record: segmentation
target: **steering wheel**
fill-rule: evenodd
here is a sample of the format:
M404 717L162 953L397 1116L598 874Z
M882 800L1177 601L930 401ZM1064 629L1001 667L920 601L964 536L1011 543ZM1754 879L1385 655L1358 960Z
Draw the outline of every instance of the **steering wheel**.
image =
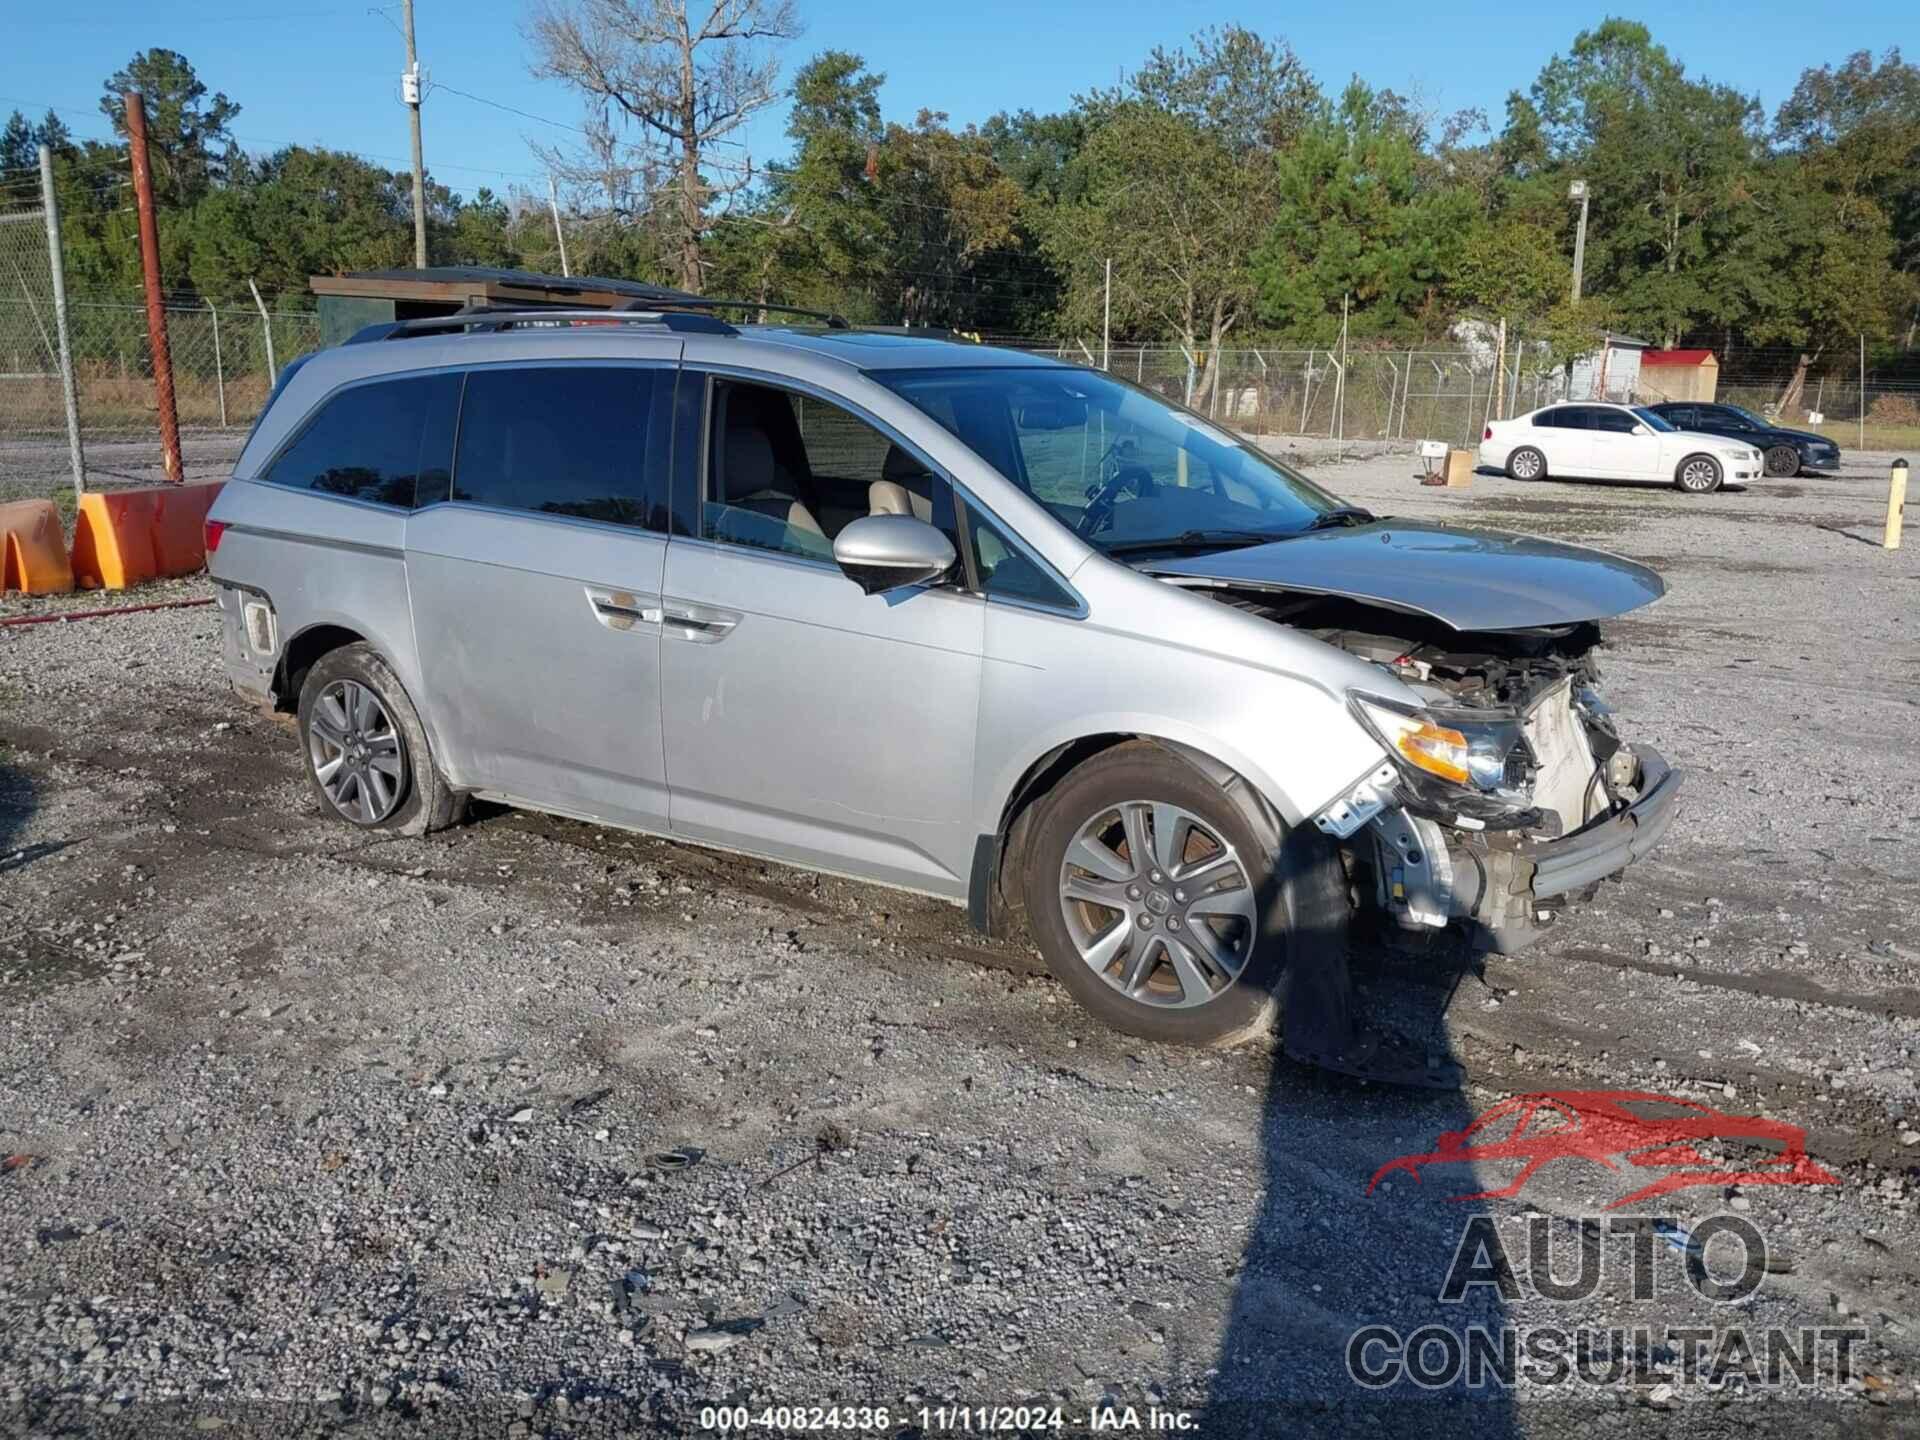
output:
M1157 492L1159 486L1148 467L1141 463L1116 465L1112 475L1089 491L1089 504L1075 531L1082 537L1092 536L1111 520L1114 503L1130 484L1137 498L1148 498Z

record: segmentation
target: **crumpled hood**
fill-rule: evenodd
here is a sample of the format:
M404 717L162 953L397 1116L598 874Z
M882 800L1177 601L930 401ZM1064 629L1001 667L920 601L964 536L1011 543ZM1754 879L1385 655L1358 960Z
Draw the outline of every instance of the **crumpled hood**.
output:
M1430 616L1459 631L1507 630L1568 624L1616 616L1649 604L1665 593L1665 584L1654 570L1606 552L1515 534L1388 519L1361 526L1312 532L1284 541L1190 557L1154 561L1141 568L1185 583L1336 595Z

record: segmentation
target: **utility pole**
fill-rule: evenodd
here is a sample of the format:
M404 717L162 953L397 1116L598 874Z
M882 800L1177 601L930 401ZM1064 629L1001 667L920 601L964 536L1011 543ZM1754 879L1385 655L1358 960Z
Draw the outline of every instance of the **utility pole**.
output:
M1105 262L1105 282L1103 312L1103 342L1101 367L1104 372L1110 369L1109 361L1110 357L1111 288L1112 278L1112 261L1109 257Z
M1574 253L1571 299L1577 305L1582 295L1584 258L1584 250L1588 218L1589 194L1587 183L1583 178L1572 181L1569 190L1569 199L1578 199L1580 206Z
M557 192L554 180L550 173L549 184L550 208L556 234L563 277L571 278L565 239L557 203ZM766 323L763 315L760 323Z
M123 96L140 239L145 296L158 423L166 480L175 485L184 481L176 407L161 280L144 98L140 90L127 90Z
M413 0L403 0L403 19L407 69L402 78L403 99L409 110L411 134L413 212L416 268L427 268L427 254L423 154L420 106L422 96L415 40Z

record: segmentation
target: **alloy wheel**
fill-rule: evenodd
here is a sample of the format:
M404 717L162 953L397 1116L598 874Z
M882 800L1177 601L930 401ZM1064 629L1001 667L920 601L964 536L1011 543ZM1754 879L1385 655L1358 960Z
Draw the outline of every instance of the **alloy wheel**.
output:
M368 685L344 678L327 686L316 699L308 723L309 752L314 774L324 793L343 817L362 825L375 825L392 814L405 793L407 757L399 732L381 699Z
M1541 472L1542 466L1540 458L1534 452L1528 451L1515 456L1513 462L1513 472L1516 478L1523 480L1531 480L1537 478Z
M1700 493L1712 490L1719 479L1716 463L1706 458L1695 458L1686 462L1681 471L1681 486L1691 492Z
M1191 1008L1216 999L1236 982L1250 957L1257 933L1256 898L1245 865L1217 830L1191 812L1171 804L1134 799L1106 809L1083 823L1068 848L1061 867L1059 897L1068 931L1082 961L1109 986L1132 1001L1164 1008Z

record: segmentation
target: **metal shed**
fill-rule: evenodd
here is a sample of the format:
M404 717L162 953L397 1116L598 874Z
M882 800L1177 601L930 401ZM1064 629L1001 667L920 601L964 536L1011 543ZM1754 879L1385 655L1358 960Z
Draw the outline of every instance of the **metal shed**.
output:
M1626 402L1632 399L1641 382L1641 359L1649 347L1649 341L1628 335L1609 333L1603 337L1601 347L1576 359L1572 363L1568 399Z

